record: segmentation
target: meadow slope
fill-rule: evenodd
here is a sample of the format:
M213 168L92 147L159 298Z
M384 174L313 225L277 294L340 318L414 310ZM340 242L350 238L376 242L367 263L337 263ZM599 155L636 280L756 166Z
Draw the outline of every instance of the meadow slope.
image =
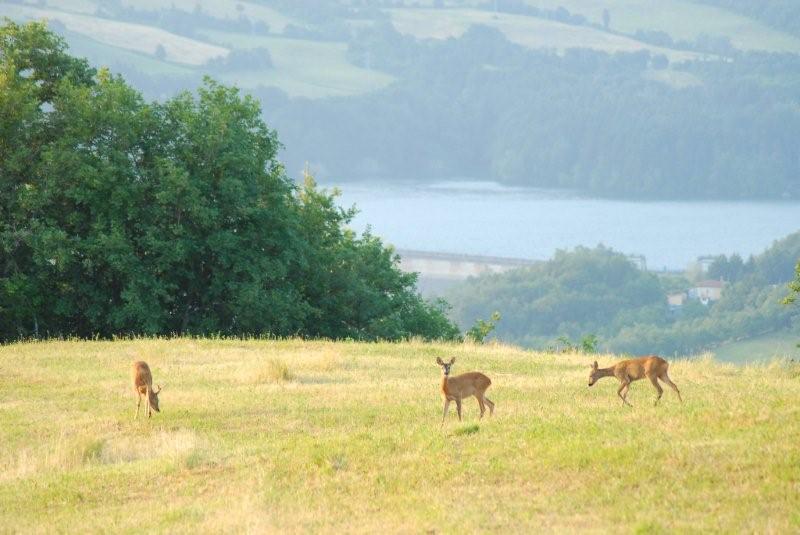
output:
M505 346L334 343L330 342L148 339L127 341L23 343L0 348L0 532L269 532L527 532L536 531L645 532L797 532L800 528L800 369L797 364L777 361L765 366L734 367L707 359L673 362L669 372L684 394L684 405L668 390L659 407L652 407L654 392L646 381L633 384L629 397L635 408L621 408L612 379L587 388L588 356L533 353ZM455 374L478 368L494 380L487 394L498 406L494 417L479 423L475 399L465 402L465 420L461 425L453 412L441 431L436 356L457 356ZM162 390L160 414L134 422L135 398L128 382L129 364L135 359L147 359ZM599 356L601 366L615 357Z

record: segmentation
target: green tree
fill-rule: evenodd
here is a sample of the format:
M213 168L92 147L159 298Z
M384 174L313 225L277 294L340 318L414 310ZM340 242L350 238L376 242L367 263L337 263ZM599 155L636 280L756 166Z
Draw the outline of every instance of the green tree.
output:
M497 324L501 318L500 312L496 311L492 313L492 314L489 320L478 319L470 329L466 333L466 338L467 338L477 343L483 343L488 335L492 333L496 328Z
M796 300L798 295L800 295L800 262L799 260L795 268L795 275L794 280L789 283L789 287L790 293L784 298L783 303L788 305L793 304Z
M195 94L185 92L163 103L148 103L121 78L104 70L97 73L66 54L63 42L37 23L20 26L10 23L0 28L0 283L0 340L43 335L110 336L114 334L251 334L319 336L356 339L455 338L458 334L442 303L426 303L415 290L415 275L400 272L397 255L369 232L359 237L346 228L355 211L337 208L333 196L317 190L311 181L298 190L275 157L280 146L276 133L263 123L259 103L207 78Z

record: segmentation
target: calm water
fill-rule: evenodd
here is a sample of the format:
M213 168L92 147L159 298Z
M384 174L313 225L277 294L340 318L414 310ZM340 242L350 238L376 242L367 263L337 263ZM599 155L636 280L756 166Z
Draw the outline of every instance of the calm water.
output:
M484 182L459 183L443 182L432 185L340 184L342 206L356 204L361 211L353 223L354 229L363 230L369 223L375 233L398 248L445 252L541 259L550 258L556 249L571 248L578 245L594 246L600 243L628 254L645 255L649 269L681 269L701 255L738 253L744 256L762 251L775 240L800 229L800 202L635 202L580 198L564 194L504 187Z

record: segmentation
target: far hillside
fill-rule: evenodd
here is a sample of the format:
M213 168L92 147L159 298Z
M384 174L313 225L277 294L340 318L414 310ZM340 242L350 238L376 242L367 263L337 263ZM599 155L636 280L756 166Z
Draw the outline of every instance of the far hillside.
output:
M323 180L405 180L478 179L531 187L564 189L600 196L644 198L731 199L798 199L796 140L800 135L800 113L794 103L800 90L800 37L793 22L800 18L800 5L782 0L751 3L734 0L487 0L399 2L327 0L311 4L286 0L242 1L179 0L175 1L16 0L0 4L0 14L18 21L44 19L67 40L74 52L123 75L150 98L167 99L179 91L198 87L205 73L245 89L261 100L266 120L280 131L286 148L280 156L295 178L306 163Z

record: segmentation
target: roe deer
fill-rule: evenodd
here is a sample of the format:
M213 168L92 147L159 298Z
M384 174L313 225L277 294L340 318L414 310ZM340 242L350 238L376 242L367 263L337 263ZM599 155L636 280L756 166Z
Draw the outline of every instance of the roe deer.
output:
M459 421L463 418L461 412L462 400L474 395L478 401L480 409L480 418L484 417L485 405L489 405L490 415L493 415L494 403L485 396L485 392L491 384L491 380L484 374L477 372L469 372L453 377L449 377L451 367L455 361L454 356L447 364L438 357L436 361L442 370L441 392L444 399L444 407L441 427L443 426L450 402L455 400Z
M143 361L137 361L132 364L132 376L134 388L138 396L138 401L135 419L138 419L139 411L143 394L147 399L146 409L148 418L152 416L152 409L160 413L158 395L161 390L160 384L155 392L152 387L152 375L149 367L147 363Z
M626 399L630 383L647 377L656 389L658 394L654 404L657 405L663 393L663 389L658 382L658 378L671 387L676 393L682 403L682 399L678 387L671 381L668 375L668 361L654 355L621 361L609 368L598 368L597 360L592 364L589 380L589 388L600 378L613 376L617 378L621 384L618 390L618 395L622 400L624 405L632 406Z

